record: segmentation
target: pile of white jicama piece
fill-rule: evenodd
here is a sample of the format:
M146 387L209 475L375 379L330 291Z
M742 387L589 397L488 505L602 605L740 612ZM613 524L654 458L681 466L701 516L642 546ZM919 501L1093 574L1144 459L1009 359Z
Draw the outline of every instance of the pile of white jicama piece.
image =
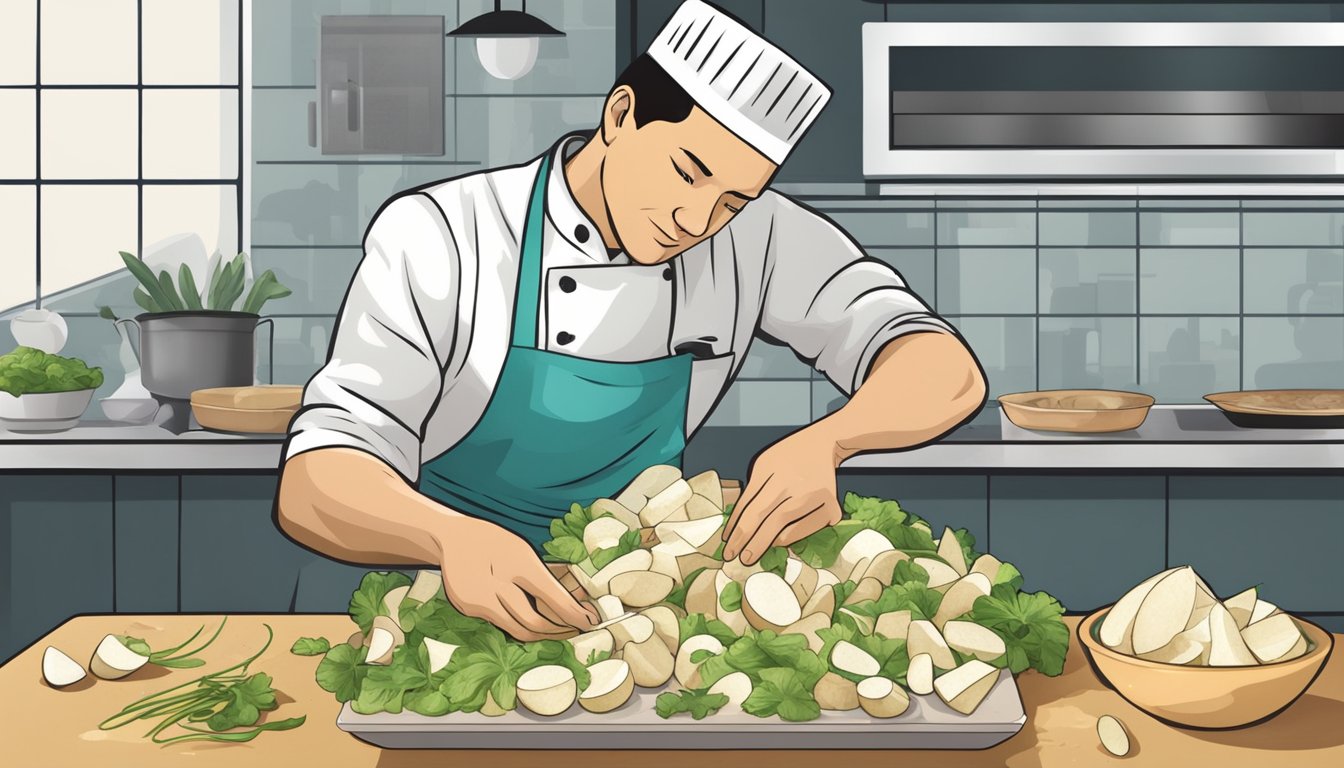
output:
M1108 647L1120 653L1156 662L1195 666L1248 666L1288 661L1306 653L1310 644L1295 620L1272 603L1258 599L1257 587L1249 588L1221 602L1206 583L1189 565L1165 570L1149 578L1126 593L1105 616L1099 629L1100 640Z
M864 632L904 641L910 657L907 684L914 694L936 693L950 708L967 715L975 711L998 680L999 669L987 663L1005 654L1004 640L992 630L971 621L957 619L970 611L977 598L988 595L1002 563L987 553L968 565L958 539L948 529L938 541L937 557L912 558L929 575L928 587L944 594L938 612L928 620L912 620L910 610L888 612L874 618L850 611L845 606L877 598L890 583L897 563L912 559L876 530L864 530L847 541L831 568L815 568L790 553L782 576L756 565L717 560L726 519L723 486L712 470L684 480L679 468L659 465L646 469L615 500L599 499L590 508L595 518L583 529L583 545L591 552L612 546L630 531L641 531L643 545L591 573L580 564L570 564L560 581L574 592L591 598L603 621L596 628L569 639L579 660L610 654L609 658L591 665L592 681L587 690L575 691L572 676L560 666L533 668L518 680L518 700L539 715L563 712L575 699L589 711L605 712L625 704L636 686L658 688L673 678L686 690L702 687L697 660L724 652L724 644L709 633L680 638L679 619L697 613L724 623L740 636L751 629L802 635L814 654L824 649L819 631L829 628L840 613L851 617ZM873 717L894 717L908 709L909 695L899 684L879 675L879 661L851 642L836 642L824 662L851 677L828 671L811 692L822 709L849 710L861 707ZM727 695L729 702L719 711L736 712L753 691L750 676L736 671L719 679L708 691ZM858 585L839 606L833 586L847 580ZM663 602L678 587L685 588L685 610ZM725 589L739 593L740 599L724 599Z

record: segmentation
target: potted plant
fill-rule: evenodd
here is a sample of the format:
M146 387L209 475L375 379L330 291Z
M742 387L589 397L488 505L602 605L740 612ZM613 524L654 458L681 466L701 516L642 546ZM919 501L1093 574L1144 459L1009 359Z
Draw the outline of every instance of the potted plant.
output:
M134 291L133 299L144 311L133 319L117 319L109 307L100 307L100 315L118 323L134 323L141 334L139 360L143 385L156 396L186 400L197 388L252 385L254 377L255 346L254 331L259 324L272 321L259 315L262 306L269 300L291 295L270 269L254 280L239 311L234 309L244 290L247 254L241 252L226 264L221 257L204 292L197 288L196 279L188 265L181 264L176 285L166 269L157 274L138 257L122 250L121 258L140 284Z

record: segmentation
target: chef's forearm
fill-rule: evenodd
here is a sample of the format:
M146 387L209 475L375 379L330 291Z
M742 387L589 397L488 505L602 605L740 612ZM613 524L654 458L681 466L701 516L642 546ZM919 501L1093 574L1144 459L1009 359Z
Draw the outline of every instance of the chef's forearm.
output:
M354 449L335 447L306 451L285 462L278 494L277 519L282 529L300 543L332 557L361 564L438 566L441 562L442 543L452 536L454 528L464 522L464 516L422 495L383 462L369 454Z
M924 443L937 438L958 424L985 402L986 385L978 365L960 340L949 334L934 332L917 332L903 335L888 342L878 354L865 381L845 406L807 428L821 440L835 446L836 464L861 451L897 449Z

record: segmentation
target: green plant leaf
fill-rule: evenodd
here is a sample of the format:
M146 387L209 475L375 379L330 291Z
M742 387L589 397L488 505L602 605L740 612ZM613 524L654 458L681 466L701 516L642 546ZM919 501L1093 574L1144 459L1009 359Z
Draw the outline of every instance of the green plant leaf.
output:
M700 567L691 572L664 600L663 602L669 603L685 610L685 601L689 591L694 581L706 567Z
M695 689L684 689L674 692L664 692L655 699L655 713L665 719L680 713L690 713L693 719L700 720L713 713L728 703L728 697L724 694L718 693L710 694L706 687Z
M759 564L763 570L772 572L783 578L785 575L789 551L788 547L776 546L771 548L758 560Z
M278 708L275 693L271 686L272 679L268 674L259 672L244 680L232 685L227 689L228 703L225 707L207 720L207 726L216 731L222 731L241 726L251 726L256 724L261 712Z
M119 253L125 265L134 276L157 306L166 308L171 306L166 297L162 295L161 285L149 267L140 259L134 255L121 250Z
M172 278L166 270L161 270L158 279L162 293L167 299L169 305L173 311L180 311L184 309L184 305L182 301L175 290Z
M316 638L302 637L295 641L291 648L291 652L296 655L305 656L313 656L322 655L328 652L331 648L329 641L321 637Z
M741 609L742 596L742 584L736 581L729 581L719 595L719 604L722 609L729 612L737 611Z
M193 310L199 310L203 309L201 298L190 267L184 262L179 267L178 286L186 309Z
M369 669L363 662L368 648L357 649L346 643L342 643L332 648L318 665L316 672L316 682L325 690L334 694L339 702L344 703L353 699L357 696Z
M150 295L141 288L134 288L133 297L135 303L147 312L154 313L163 311Z
M383 611L383 599L390 590L400 586L410 585L411 581L406 575L396 571L384 572L374 571L365 574L359 586L352 596L349 607L349 612L361 631L367 634L372 626L373 619Z
M693 613L679 619L679 644L696 635L707 634L716 638L726 647L730 646L738 640L739 636L723 622L716 619L709 619L702 613Z
M1049 676L1061 675L1069 644L1069 631L1062 619L1063 607L1055 598L1044 592L1022 593L1008 583L993 585L990 594L977 599L970 613L972 621L993 630L1004 640L1007 650L1004 658L992 663L1009 667L1014 674L1031 667Z
M744 710L759 717L779 716L782 720L798 722L813 720L820 716L820 707L812 696L811 691L803 686L796 670L782 667L761 670L760 681L742 705Z
M290 289L279 283L272 270L268 269L258 278L254 282L243 305L243 311L255 314L259 314L262 307L266 301L282 298L293 294Z
M549 540L543 543L543 547L547 553L560 561L573 564L581 561L589 555L582 541L571 536L564 536Z

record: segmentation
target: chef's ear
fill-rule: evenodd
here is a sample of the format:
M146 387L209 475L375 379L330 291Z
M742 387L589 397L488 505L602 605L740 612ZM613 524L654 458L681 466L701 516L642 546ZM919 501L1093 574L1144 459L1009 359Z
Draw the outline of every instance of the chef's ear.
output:
M613 89L606 102L604 109L602 123L602 139L604 143L609 145L614 139L617 132L626 126L627 121L631 122L629 127L634 127L633 118L635 94L633 89L627 85L620 85Z

